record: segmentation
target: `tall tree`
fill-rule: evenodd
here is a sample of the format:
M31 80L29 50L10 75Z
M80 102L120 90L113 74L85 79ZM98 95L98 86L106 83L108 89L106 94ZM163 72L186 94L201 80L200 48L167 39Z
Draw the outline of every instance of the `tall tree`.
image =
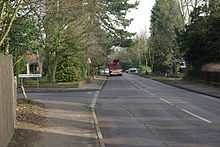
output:
M220 61L220 7L220 2L216 0L210 0L204 5L200 6L194 10L190 16L191 16L191 22L190 24L186 26L186 30L184 30L179 34L178 38L181 51L183 52L186 60L187 60L188 64L192 66L194 71L197 72L201 69L202 65L206 64L207 63L219 63Z
M102 32L102 36L103 37L98 40L109 49L114 46L124 47L128 47L132 46L133 42L132 38L131 37L135 34L129 32L125 30L130 24L133 19L129 19L125 18L127 13L128 12L132 9L136 8L137 7L139 3L137 1L134 3L129 3L129 0L104 0L99 2L97 6L98 12L95 17L98 18L93 22L96 24L103 30Z
M178 51L177 43L176 39L176 35L175 31L182 28L183 26L182 22L182 18L180 12L179 6L176 0L166 0L160 1L162 0L156 0L156 2L152 10L151 21L151 34L150 39L152 42L150 43L151 47L154 51L154 67L153 71L156 72L161 73L159 72L164 72L166 68L171 68L171 67L173 63L174 56L177 55Z
M47 0L45 10L44 28L46 36L46 42L45 51L47 55L48 75L51 82L55 82L55 74L57 62L63 55L67 50L69 54L71 49L73 54L75 49L82 50L87 50L96 44L103 47L106 51L114 46L128 46L132 44L131 34L124 30L124 28L129 25L131 20L124 19L128 10L135 7L138 4L130 4L125 0L116 1L102 0L73 0L51 1ZM73 48L64 42L72 42L67 40L72 40L77 48ZM72 34L67 36L69 36L67 39L65 34ZM123 27L123 29L118 28Z
M204 4L204 0L178 0L179 6L180 6L181 14L184 25L190 23L190 15L193 10L194 9L201 5L203 2Z
M82 41L84 36L85 36L84 29L88 26L86 26L88 22L86 18L87 18L87 8L91 6L87 3L83 2L80 0L73 0L75 1L67 0L61 0L63 1L58 0L50 1L46 1L46 2L44 22L44 28L46 36L45 41L45 49L46 57L47 73L48 77L50 80L50 82L54 83L55 81L55 77L56 69L58 62L58 60L62 58L64 56L69 56L74 55L77 51L78 47L76 47L78 42Z
M15 4L19 1L13 1L11 4L9 0L6 4L5 2L6 6L2 15L2 22L4 25L2 32L0 33L2 36L6 35L2 44L0 47L0 52L2 52L6 54L12 54L13 56L13 60L14 74L17 75L20 73L20 69L22 69L25 64L25 63L20 66L20 62L23 61L27 54L28 53L35 53L37 49L39 49L40 46L39 37L40 32L37 29L40 24L38 24L35 18L36 18L36 14L35 11L39 8L33 7L37 5L35 0L27 0L29 1L24 1L20 6L20 10L17 10L16 16L13 21L13 23L10 27L10 31L6 32L6 28L9 29L9 22L10 22L12 18L8 16L11 16L16 11L15 9L18 4Z

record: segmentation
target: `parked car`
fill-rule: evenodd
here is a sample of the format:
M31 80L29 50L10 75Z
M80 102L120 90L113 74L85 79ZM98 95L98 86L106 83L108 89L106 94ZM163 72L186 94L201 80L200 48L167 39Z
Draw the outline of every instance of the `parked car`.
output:
M105 68L107 69L104 69L104 75L105 75L109 76L109 68Z
M126 73L137 73L138 71L138 69L136 68L128 68L130 69L126 70Z
M186 69L186 62L184 61L182 62L180 62L180 68L184 69L185 67Z
M99 75L104 75L108 76L109 74L109 69L107 68L105 69L99 69Z
M104 69L99 69L99 75L104 75Z

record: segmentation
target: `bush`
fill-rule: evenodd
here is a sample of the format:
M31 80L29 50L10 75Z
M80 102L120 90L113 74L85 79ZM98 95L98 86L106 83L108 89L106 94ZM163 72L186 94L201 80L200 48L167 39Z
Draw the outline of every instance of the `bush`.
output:
M57 66L56 73L56 80L59 82L78 81L80 78L81 72L80 67L80 63L78 59L74 57L69 56L71 57L63 58L61 59Z

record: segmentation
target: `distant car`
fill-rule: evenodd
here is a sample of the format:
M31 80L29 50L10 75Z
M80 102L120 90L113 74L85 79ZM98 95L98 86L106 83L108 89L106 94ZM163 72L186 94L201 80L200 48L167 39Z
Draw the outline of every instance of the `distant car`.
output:
M138 69L136 68L128 68L130 69L126 70L126 73L137 73L138 71Z
M180 68L184 69L185 67L186 69L186 62L180 62Z
M180 67L179 72L183 72L186 68L186 62L182 61L184 62L180 62Z
M107 68L105 69L99 69L99 75L104 75L108 76L109 74L109 69Z
M104 75L107 75L108 77L109 73L109 69L107 68L105 69L104 70Z
M104 69L99 69L99 75L104 75Z

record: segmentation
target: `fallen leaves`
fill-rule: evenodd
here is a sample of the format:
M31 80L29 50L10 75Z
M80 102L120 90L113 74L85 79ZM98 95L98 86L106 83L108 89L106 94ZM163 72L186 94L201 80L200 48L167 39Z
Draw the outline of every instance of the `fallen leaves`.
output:
M12 138L10 143L9 143L8 147L12 147L17 146L15 147L31 146L31 142L35 141L39 139L40 139L39 132L42 128L47 128L48 126L48 124L45 118L49 110L46 108L44 104L28 99L20 98L17 100L16 113L16 118L15 125L16 127L15 132ZM39 131L34 131L33 130L34 127L34 130L38 130L39 128Z

